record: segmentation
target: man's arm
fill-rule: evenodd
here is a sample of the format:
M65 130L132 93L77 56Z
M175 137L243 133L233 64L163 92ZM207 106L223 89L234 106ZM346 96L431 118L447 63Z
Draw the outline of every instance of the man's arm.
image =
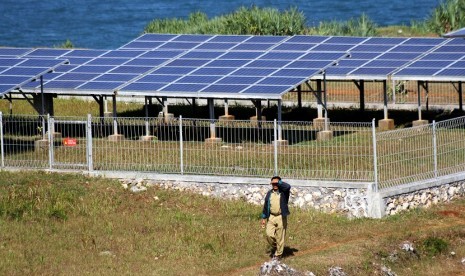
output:
M278 187L280 192L286 193L290 193L289 192L291 188L291 185L287 183L280 180L278 183Z

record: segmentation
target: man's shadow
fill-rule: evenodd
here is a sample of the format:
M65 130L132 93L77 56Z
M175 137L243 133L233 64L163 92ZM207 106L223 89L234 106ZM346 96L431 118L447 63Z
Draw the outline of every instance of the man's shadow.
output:
M283 252L282 257L289 257L294 256L294 253L299 251L298 249L289 247L287 246L285 246Z

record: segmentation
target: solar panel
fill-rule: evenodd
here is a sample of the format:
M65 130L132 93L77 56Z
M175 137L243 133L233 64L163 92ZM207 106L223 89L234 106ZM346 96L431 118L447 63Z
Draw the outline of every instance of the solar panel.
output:
M465 37L465 28L461 28L463 29L456 30L445 34L443 36L447 38L458 37Z
M0 56L9 57L9 56L14 57L20 57L25 54L31 51L33 49L29 48L16 48L4 47L0 47Z
M66 60L48 59L35 59L15 58L17 59L9 58L0 58L0 64L7 64L4 70L0 70L0 95L4 94L21 87L26 84L52 71L57 67L67 62Z

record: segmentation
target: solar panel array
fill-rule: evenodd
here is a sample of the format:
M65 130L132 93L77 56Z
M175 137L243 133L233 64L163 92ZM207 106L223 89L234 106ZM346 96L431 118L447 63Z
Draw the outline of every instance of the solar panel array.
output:
M418 59L393 74L392 79L399 80L415 80L438 81L465 81L465 39L450 39L433 50L425 54Z
M443 35L443 37L450 38L463 37L461 38L465 37L465 28L463 28L461 29L447 33L448 34Z
M116 92L125 95L163 96L182 97L277 98L311 78L321 78L320 71L325 68L327 79L353 79L384 80L390 77L401 79L465 80L464 60L465 52L465 39L424 38L341 37L321 36L259 36L237 35L191 35L145 34L116 50L54 49L0 48L0 57L18 57L32 59L66 59L71 63L55 68L54 73L44 76L46 90L53 93L86 94L112 94ZM37 92L38 84L33 82L29 84L21 84L22 88Z
M0 95L7 93L20 87L24 84L30 83L34 80L47 73L66 62L66 60L48 59L28 59L22 58L0 57Z

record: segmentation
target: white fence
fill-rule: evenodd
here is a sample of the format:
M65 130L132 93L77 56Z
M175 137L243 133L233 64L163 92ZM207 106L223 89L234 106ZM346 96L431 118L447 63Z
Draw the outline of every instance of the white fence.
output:
M316 138L323 126L305 122L247 121L227 121L174 118L119 118L77 117L5 116L0 115L1 167L7 167L101 171L134 171L160 173L268 177L277 174L287 178L313 180L373 182L381 189L458 172L465 170L465 117L450 120L417 127L377 133L374 123L328 123L333 138L320 140Z

